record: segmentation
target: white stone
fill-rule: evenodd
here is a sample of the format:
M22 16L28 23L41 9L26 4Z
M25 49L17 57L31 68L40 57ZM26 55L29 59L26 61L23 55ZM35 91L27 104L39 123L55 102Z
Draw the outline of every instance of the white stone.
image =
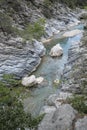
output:
M64 37L72 37L81 33L82 31L78 29L74 29L76 30L69 31L64 33L63 36Z
M44 80L44 78L43 77L40 77L36 78L36 80L37 84L41 84Z
M50 56L55 57L61 56L63 54L63 50L61 46L59 45L61 44L58 44L56 45L52 48L50 52Z
M60 80L58 79L56 79L52 82L57 85L60 83Z
M34 75L32 75L28 77L24 77L22 80L22 85L28 87L30 87L36 84L36 79Z

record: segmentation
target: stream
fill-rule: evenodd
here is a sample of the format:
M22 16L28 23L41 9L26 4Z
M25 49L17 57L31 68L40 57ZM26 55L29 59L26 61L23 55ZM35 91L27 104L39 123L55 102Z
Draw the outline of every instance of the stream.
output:
M32 89L31 92L31 96L30 96L25 99L24 100L24 105L25 111L30 112L34 115L40 114L39 113L46 100L49 96L50 95L55 93L59 93L57 92L60 91L59 86L54 84L54 80L56 79L60 81L61 81L61 76L63 72L64 66L67 62L68 56L68 51L71 45L75 43L73 42L77 42L81 40L82 34L80 34L70 38L69 37L67 38L61 39L61 33L58 33L60 34L54 36L53 40L49 43L45 44L46 50L46 54L43 58L41 63L37 69L33 74L37 77L41 76L44 77L45 80L43 84L38 86L38 87ZM52 47L58 43L60 43L60 44L63 49L63 56L55 58L53 58L49 56L49 53ZM83 30L83 26L84 25L80 24L74 27L73 28L74 29L78 29ZM72 30L72 28L70 29Z

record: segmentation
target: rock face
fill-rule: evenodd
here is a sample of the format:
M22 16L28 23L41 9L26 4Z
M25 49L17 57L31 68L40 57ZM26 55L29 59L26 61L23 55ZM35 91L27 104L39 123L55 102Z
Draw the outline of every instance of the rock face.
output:
M69 55L67 65L66 63L63 73L63 77L61 78L65 81L66 81L68 82L64 82L62 81L61 87L62 91L67 92L69 92L79 94L87 93L87 71L86 73L87 67L87 44L86 46L87 40L87 35L85 32L81 41L81 42L74 43L69 51ZM82 87L83 85L84 87L84 88Z
M50 52L50 56L54 57L58 57L62 55L63 55L63 50L60 45L61 44L58 44L56 45L52 48Z
M75 124L75 130L87 130L87 116L83 117L85 118L80 119L79 118Z
M64 33L63 36L64 37L72 37L81 33L81 30L76 29L76 30L69 31Z
M45 55L46 50L43 44L41 43L43 42L38 42L38 41L34 39L33 41L33 45L35 49L35 52L41 57Z
M63 105L54 112L52 112L46 115L43 120L39 126L38 130L72 130L73 126L73 122L75 118L76 114L76 112L70 105L66 104L64 105Z
M0 40L1 41L0 46L0 58L1 56L0 61L0 76L2 76L4 74L12 74L10 73L17 75L15 76L22 78L20 77L24 77L24 75L29 74L36 69L36 67L40 64L41 60L41 58L45 53L45 49L42 43L37 41L35 41L34 45L30 42L29 41L25 42L24 42L22 38L18 37L16 38L12 38L12 37L6 41L4 40L6 40L4 36L2 34Z

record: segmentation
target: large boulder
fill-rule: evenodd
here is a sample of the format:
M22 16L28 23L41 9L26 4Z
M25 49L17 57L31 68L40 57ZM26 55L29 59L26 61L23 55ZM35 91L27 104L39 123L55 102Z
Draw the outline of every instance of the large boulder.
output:
M58 44L56 45L52 48L50 52L50 56L54 57L58 57L62 55L63 55L63 50L61 46L59 45L61 44Z
M69 130L73 129L73 122L76 116L76 112L77 113L69 104L65 104L60 107L54 112L52 112L48 114L46 114L44 118L38 128L38 130Z
M20 83L24 86L29 87L33 86L37 84L37 85L40 84L44 81L44 78L42 77L37 77L36 79L35 75L32 75L28 77L29 76L27 76L23 78L22 77L22 82Z
M72 37L81 33L82 31L78 29L74 29L76 30L69 31L64 33L63 36L64 37Z
M83 117L85 118L80 119L79 118L75 124L75 130L87 130L87 116Z
M36 79L34 75L29 76L31 77L24 77L22 80L22 85L28 87L30 87L36 84Z

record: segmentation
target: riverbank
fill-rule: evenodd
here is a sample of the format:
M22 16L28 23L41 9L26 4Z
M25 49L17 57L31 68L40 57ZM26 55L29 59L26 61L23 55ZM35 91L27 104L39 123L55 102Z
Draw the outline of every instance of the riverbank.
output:
M42 109L41 113L45 112L46 113L47 113L39 127L38 130L65 130L67 129L72 130L70 129L77 130L86 130L87 128L87 117L85 113L84 116L80 117L78 117L79 114L77 110L78 110L81 108L79 108L76 110L72 108L70 104L67 104L67 98L70 98L74 95L72 94L76 94L76 96L80 96L84 95L86 99L87 89L87 52L87 44L86 46L87 38L87 31L85 30L84 29L84 33L82 38L80 42L77 42L73 44L69 50L68 55L68 61L64 68L63 74L61 78L62 78L62 82L60 86L61 87L61 91L57 94L54 94L50 96L47 100L47 103L48 107L44 107L44 109ZM78 106L81 99L80 100L74 99L74 101L76 100L78 101L74 103L78 103L78 104L74 104ZM83 106L79 106L80 107L85 107ZM87 106L86 105L86 110L87 110ZM85 108L82 109L83 111ZM82 101L85 102L85 100ZM85 22L87 22L86 20ZM73 104L72 102L71 104ZM83 105L82 103L81 105Z

